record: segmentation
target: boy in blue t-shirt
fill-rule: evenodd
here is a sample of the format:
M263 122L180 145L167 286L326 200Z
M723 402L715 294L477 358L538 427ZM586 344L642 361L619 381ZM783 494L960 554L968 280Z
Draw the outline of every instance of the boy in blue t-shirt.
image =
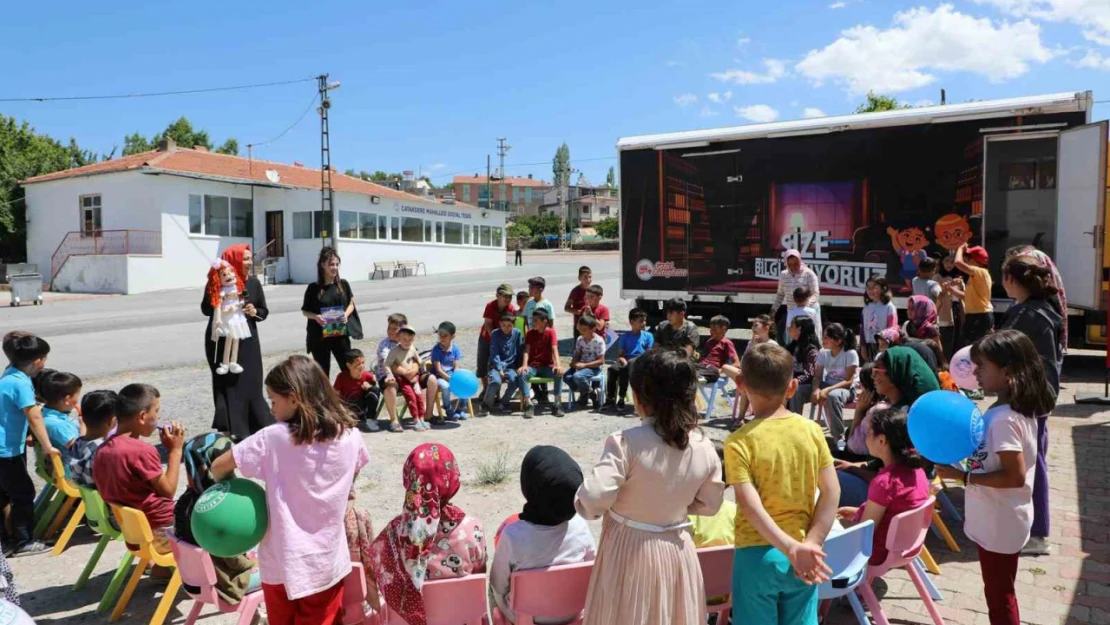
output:
M617 339L618 362L610 367L607 377L606 403L602 410L623 412L625 408L625 397L627 393L629 384L629 375L632 361L646 351L654 347L654 336L645 330L647 322L647 314L643 309L633 308L629 313L629 320L631 331L623 334ZM619 381L619 394L617 391Z
M59 371L45 370L36 379L36 387L39 395L44 403L42 410L44 425L51 443L61 454L66 478L71 477L69 462L71 455L70 451L78 437L85 434L84 422L78 423L71 416L78 404L82 386L81 380L74 374Z
M456 327L452 322L446 321L438 325L437 332L439 340L431 351L432 372L440 382L439 387L444 413L450 421L466 420L469 416L464 402L460 400L457 409L452 410L450 383L451 376L455 370L458 362L462 357L460 348L453 343L456 332Z
M30 333L13 330L5 335L2 342L3 351L11 364L0 377L0 508L10 504L9 517L11 528L5 550L11 549L15 556L38 554L50 549L44 542L32 539L35 488L27 469L26 452L26 440L29 429L38 442L45 456L57 453L50 440L43 422L42 410L37 403L32 378L44 369L50 347L46 341Z

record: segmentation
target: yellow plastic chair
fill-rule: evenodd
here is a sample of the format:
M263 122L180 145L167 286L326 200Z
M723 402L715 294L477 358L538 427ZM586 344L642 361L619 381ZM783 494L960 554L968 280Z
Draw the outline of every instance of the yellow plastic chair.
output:
M944 482L938 477L934 479L931 485L931 491L937 498L937 503L934 509L932 517L932 528L942 539L951 551L958 553L962 551L958 543L954 538L946 524L941 513L942 499L951 506L951 502L947 500L947 495L944 494L945 486Z
M76 507L57 542L51 551L51 556L56 556L62 553L78 527L85 518L86 507L78 489L65 478L64 467L59 454L52 454L50 458L53 474L54 486L66 499L61 509L54 519L44 535L46 537L52 536L64 520L75 503Z
M150 625L162 625L172 607L181 586L181 579L172 553L159 553L153 547L153 533L146 517L141 511L131 508L112 504L112 510L121 528L126 548L139 558L130 578L110 617L110 622L116 622L120 620L141 578L151 564L175 570L150 622Z

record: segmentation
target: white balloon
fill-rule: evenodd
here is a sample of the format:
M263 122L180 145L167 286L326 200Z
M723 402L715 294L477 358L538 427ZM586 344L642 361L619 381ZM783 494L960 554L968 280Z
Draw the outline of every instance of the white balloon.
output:
M971 346L969 345L956 352L953 356L949 364L949 371L954 381L960 388L968 390L979 390L979 383L975 375L976 367L970 356Z
M18 606L6 600L0 599L0 625L34 625L34 620L24 611Z

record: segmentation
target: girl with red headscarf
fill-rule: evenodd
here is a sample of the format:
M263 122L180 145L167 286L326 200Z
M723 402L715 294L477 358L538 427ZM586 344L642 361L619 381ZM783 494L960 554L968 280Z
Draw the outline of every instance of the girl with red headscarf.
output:
M216 354L223 354L225 338L212 342L212 319L215 309L210 293L206 290L201 303L201 311L210 319L205 332L205 349L212 376L214 409L213 428L239 441L274 422L268 405L263 395L263 375L260 342L257 323L267 319L268 310L261 284L253 274L253 255L249 245L239 244L226 248L220 258L235 270L242 291L239 295L243 303L243 309L251 336L240 340L237 360L242 372L217 375Z

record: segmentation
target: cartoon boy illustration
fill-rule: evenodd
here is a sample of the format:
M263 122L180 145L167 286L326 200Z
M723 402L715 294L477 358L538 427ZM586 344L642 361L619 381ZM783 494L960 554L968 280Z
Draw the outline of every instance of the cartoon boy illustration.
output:
M969 242L972 237L971 227L967 218L951 212L939 218L936 223L934 231L936 242L948 251L953 252L962 245Z
M912 287L912 279L917 275L917 269L919 262L928 256L925 250L929 243L925 232L922 228L914 226L898 230L892 227L887 227L887 233L891 238L893 250L898 253L902 265L901 276L905 281L907 287Z

